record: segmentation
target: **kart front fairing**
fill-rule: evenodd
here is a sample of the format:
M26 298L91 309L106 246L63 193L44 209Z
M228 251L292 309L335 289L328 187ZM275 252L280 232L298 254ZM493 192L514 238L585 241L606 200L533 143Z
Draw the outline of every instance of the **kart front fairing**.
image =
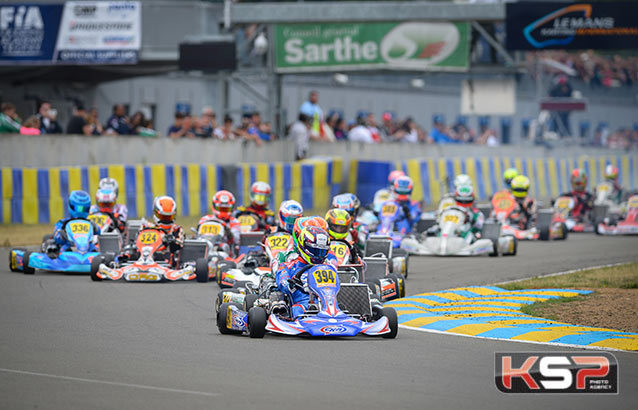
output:
M38 252L31 253L29 256L29 267L36 269L63 272L89 273L92 259L100 253L96 252L81 253L72 251L65 251L67 252L62 252L55 258L51 258L46 254Z

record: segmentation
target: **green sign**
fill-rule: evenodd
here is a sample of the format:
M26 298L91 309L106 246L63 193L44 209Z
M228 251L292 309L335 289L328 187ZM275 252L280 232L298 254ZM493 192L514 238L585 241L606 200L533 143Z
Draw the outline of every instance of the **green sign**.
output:
M279 24L275 26L275 37L276 71L281 72L337 71L354 70L390 69L419 71L426 70L452 70L461 71L468 68L469 46L469 23L437 23L415 22L395 23L340 23L318 24Z

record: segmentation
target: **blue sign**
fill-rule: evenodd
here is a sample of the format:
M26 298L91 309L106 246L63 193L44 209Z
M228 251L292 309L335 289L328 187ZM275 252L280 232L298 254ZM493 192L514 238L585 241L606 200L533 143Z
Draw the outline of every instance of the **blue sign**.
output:
M59 27L64 4L26 4L1 4L0 9L0 64L22 64L52 62L58 36Z

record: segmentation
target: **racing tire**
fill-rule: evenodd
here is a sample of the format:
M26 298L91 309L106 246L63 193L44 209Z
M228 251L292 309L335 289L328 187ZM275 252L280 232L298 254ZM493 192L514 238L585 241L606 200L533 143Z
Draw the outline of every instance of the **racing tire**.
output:
M389 307L385 307L381 309L381 316L385 316L388 320L388 324L390 328L390 332L382 335L381 338L392 339L396 338L398 331L398 318L395 309Z
M206 258L197 258L195 265L196 281L200 283L207 283L209 279L208 263Z
M516 256L517 252L518 245L518 241L516 237L512 236L513 242L514 242L513 251L510 253L505 254L502 256Z
M563 233L563 235L559 238L556 239L558 240L566 240L568 236L569 231L565 223L561 223L561 229Z
M255 294L247 294L244 299L243 305L245 305L243 307L246 312L249 312L254 305L255 301L259 299L259 296Z
M498 239L492 239L493 248L493 252L489 253L489 256L492 257L498 257L499 255L498 243Z
M392 279L395 283L397 290L398 298L406 297L405 296L405 278L404 276L399 274L391 273L392 274L388 274L388 277Z
M31 252L30 251L26 251L23 255L23 273L31 275L35 273L35 268L29 267L29 261Z
M392 250L392 259L394 260L395 257L403 257L405 262L404 267L404 272L394 272L394 263L390 263L390 272L393 273L403 274L403 275L406 279L408 276L408 267L409 253L405 250L400 248L396 248Z
M366 281L365 283L367 284L372 293L372 296L376 297L377 299L381 300L380 292L380 288L376 282L377 281Z
M102 278L98 277L97 275L98 269L99 271L99 266L101 263L105 263L105 259L106 259L104 255L98 255L93 258L91 262L90 275L92 281L102 281Z
M227 314L229 306L233 305L240 309L243 307L236 303L223 303L220 307L220 309L217 314L216 319L216 323L219 330L221 334L240 334L243 332L235 330L228 329L226 325L227 321Z
M265 309L258 307L252 307L248 312L248 331L250 338L263 338L266 332L267 316Z
M9 263L9 267L11 272L20 272L22 271L13 266L12 261L12 253L15 251L22 251L24 256L25 251L26 253L26 248L14 248L8 253Z
M544 241L548 241L550 238L550 228L548 227L546 228L544 227L540 229L539 236L539 240Z

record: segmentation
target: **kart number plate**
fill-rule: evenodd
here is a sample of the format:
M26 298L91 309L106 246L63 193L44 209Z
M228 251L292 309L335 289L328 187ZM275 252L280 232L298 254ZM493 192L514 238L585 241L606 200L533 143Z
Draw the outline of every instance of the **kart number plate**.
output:
M101 227L106 223L108 217L107 215L99 214L88 215L88 219L93 222L97 225Z
M452 214L448 214L443 216L443 223L447 223L448 222L458 224L459 222L459 217L456 215Z
M634 196L630 198L627 205L627 208L631 209L638 208L638 196Z
M495 194L495 195L492 202L495 204L495 208L499 209L500 210L506 210L514 206L514 202L510 194L508 193L498 192L500 193Z
M334 254L340 259L346 256L347 250L348 252L347 246L346 244L339 242L335 242L337 241L331 243L331 249Z
M556 208L561 209L566 209L570 208L571 200L570 198L561 198L556 201Z
M270 236L268 239L268 244L270 249L273 250L283 250L287 249L290 243L291 238L287 235L278 235L276 236Z
M203 235L219 235L222 229L221 225L217 223L209 223L202 225L199 230L199 233Z
M384 205L382 208L382 215L386 216L390 216L395 214L397 209L397 206L393 204L387 204L389 205Z
M156 232L142 232L140 235L139 242L140 242L145 245L151 245L155 243L158 239L158 233Z
M70 224L70 228L72 233L77 234L88 234L90 229L90 224L89 224L85 222L75 222Z
M599 186L598 184L597 190L600 192L606 192L610 191L610 186L606 184L600 184Z
M317 270L313 272L314 279L318 286L332 286L336 285L336 276L334 271L325 269L323 270Z
M243 215L239 216L238 220L241 226L251 226L255 224L256 222L255 218L253 216L249 215Z

